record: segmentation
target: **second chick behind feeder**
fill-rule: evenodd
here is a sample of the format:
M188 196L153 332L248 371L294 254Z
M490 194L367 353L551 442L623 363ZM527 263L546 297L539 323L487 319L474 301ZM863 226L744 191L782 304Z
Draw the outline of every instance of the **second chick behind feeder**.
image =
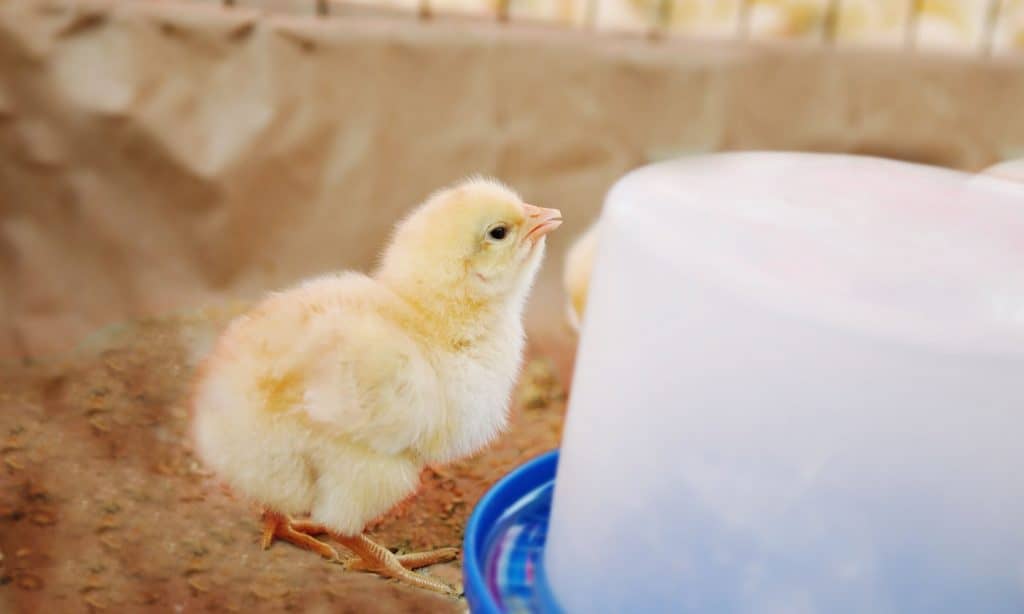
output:
M583 234L578 237L567 252L563 277L563 282L567 297L567 319L573 330L578 331L581 325L586 304L589 285L597 243L598 227L598 222L594 222Z
M397 556L363 535L363 527L414 492L423 467L471 454L489 443L506 425L509 399L525 346L521 312L543 256L546 235L562 223L559 211L527 205L512 191L493 181L472 180L435 194L400 224L374 276L350 273L323 277L271 296L228 326L198 374L193 399L193 427L199 455L230 487L264 506L264 549L276 536L337 561L337 551L312 535L326 533L360 557L350 568L374 571L424 588L451 593L451 587L410 570L455 558L454 548ZM312 522L294 522L289 516L310 513Z
M1003 162L989 167L983 170L982 174L1009 180L1024 182L1024 157Z
M597 245L599 230L599 221L595 221L586 231L577 238L568 251L563 276L563 283L567 298L567 318L570 325L574 330L578 331L584 315ZM1024 157L1007 161L984 169L980 174L1016 181L1024 181Z

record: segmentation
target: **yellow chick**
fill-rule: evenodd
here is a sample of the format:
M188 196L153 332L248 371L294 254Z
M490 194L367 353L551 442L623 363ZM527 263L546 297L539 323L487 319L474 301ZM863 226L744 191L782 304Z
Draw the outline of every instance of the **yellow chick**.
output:
M669 19L672 28L679 31L710 34L727 35L735 34L744 0L675 0L672 4Z
M565 24L582 24L586 17L588 0L502 0L498 4L504 4L511 15L514 19L549 21ZM500 13L501 9L499 5L494 9Z
M910 13L910 2L915 0L846 0L836 5L837 13L836 36L839 40L872 43L888 44L903 43L907 34L907 23Z
M1000 6L999 17L993 36L993 47L999 51L1008 52L1020 51L1024 50L1024 0L1004 0Z
M750 0L749 8L750 30L756 35L781 38L797 38L820 34L828 8L828 0Z
M560 211L527 205L511 190L492 180L472 179L436 193L400 223L373 276L348 272L316 278L270 296L226 328L198 373L192 398L194 439L199 457L233 489L263 506L263 548L278 537L337 561L337 551L312 535L327 534L358 556L349 568L376 572L427 589L452 593L451 587L410 570L455 558L453 548L398 556L363 535L364 526L416 491L420 471L428 464L444 463L482 449L506 427L508 403L524 348L522 310L545 251L545 236L561 224ZM310 514L309 522L292 521L292 516Z
M584 315L595 253L597 248L598 222L595 222L582 234L575 241L567 252L565 267L563 273L563 283L567 298L566 310L568 322L574 330L578 331ZM982 174L1024 182L1024 157L997 164L985 169Z
M600 29L625 30L646 30L657 24L659 16L659 7L665 3L660 0L604 0L597 2L593 5L594 25Z
M567 316L569 324L574 330L578 332L584 314L598 236L598 222L594 222L584 233L577 238L567 253L565 267L563 273L563 282L568 299L567 304Z
M918 44L925 47L968 47L976 43L983 31L987 6L974 0L919 0L915 37Z

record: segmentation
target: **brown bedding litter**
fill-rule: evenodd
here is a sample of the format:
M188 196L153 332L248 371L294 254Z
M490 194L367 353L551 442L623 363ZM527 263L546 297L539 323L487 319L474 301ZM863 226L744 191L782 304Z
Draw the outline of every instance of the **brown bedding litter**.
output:
M233 311L226 310L141 322L103 330L74 354L37 365L6 365L0 373L0 611L16 613L89 612L466 612L466 602L422 591L371 574L351 572L280 541L264 552L258 547L259 517L253 504L233 497L196 461L189 447L185 397L195 363ZM368 527L371 537L400 552L460 545L471 507L491 484L519 464L558 445L565 399L553 366L557 361L531 352L516 396L511 430L485 452L435 472L425 469L419 494ZM460 559L425 571L461 587Z

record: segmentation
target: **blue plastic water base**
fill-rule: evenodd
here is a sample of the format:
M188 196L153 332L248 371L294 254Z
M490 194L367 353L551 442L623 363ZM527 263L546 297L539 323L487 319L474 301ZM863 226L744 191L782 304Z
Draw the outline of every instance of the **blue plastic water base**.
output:
M488 491L473 510L465 534L463 552L464 589L472 614L527 613L561 613L544 575L543 557L558 459L557 449L529 461L503 478Z

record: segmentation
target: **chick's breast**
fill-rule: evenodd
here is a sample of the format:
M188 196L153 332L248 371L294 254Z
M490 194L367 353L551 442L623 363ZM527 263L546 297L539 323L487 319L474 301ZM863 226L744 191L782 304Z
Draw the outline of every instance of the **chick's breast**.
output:
M422 345L401 326L393 315L402 308L396 298L374 281L361 275L350 274L311 281L290 291L273 296L227 329L208 361L198 383L194 403L197 448L201 456L237 490L284 513L295 514L311 511L316 518L340 531L356 531L414 490L425 444L435 441L445 422L445 405L436 371Z
M516 318L510 317L496 322L479 339L457 350L440 352L435 356L446 406L446 422L438 436L424 452L431 462L448 462L474 453L487 445L503 431L507 423L510 398L521 364L525 338L521 322Z

